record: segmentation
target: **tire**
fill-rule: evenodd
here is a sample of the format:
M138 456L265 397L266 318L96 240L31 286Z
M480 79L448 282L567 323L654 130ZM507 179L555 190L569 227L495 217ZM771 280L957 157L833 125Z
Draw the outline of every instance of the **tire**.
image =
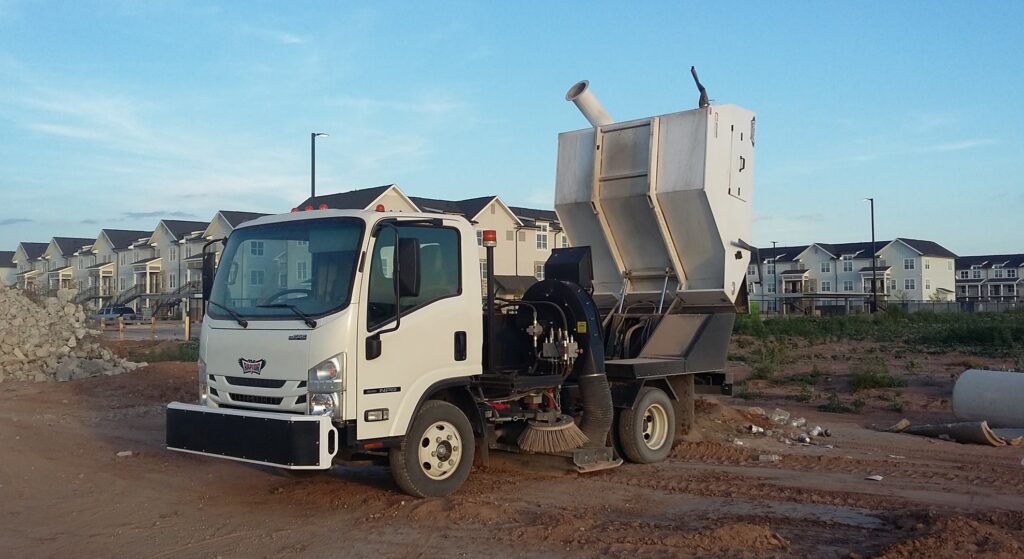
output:
M443 497L455 492L467 479L471 470L475 449L474 433L467 417L459 408L447 402L436 400L427 400L417 413L399 447L389 450L389 459L392 475L397 485L407 494L417 497ZM438 455L448 460L437 461Z
M630 462L646 464L660 462L666 459L670 452L674 443L677 425L673 405L667 394L659 388L648 386L641 389L633 408L621 410L619 414L618 437L624 455Z

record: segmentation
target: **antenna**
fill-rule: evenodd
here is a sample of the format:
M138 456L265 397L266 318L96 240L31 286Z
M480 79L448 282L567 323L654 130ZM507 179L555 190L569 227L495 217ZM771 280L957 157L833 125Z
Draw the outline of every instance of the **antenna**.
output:
M693 78L700 93L699 103L699 107L702 108L709 106L709 101L707 93L705 87L701 83L699 79L696 71L695 66L691 66L690 72Z

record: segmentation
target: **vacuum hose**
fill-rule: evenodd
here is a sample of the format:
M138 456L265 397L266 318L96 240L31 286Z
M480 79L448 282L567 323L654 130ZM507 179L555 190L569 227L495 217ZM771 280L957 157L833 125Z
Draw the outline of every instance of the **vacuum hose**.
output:
M604 372L581 375L578 379L581 400L583 411L583 417L579 427L590 440L583 446L594 448L605 447L610 430L612 426L614 413L609 384L608 380Z

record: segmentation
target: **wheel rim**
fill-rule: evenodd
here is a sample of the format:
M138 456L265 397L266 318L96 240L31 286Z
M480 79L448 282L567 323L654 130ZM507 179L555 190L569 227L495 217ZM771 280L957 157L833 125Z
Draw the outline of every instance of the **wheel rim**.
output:
M666 441L669 427L668 422L668 414L664 407L658 403L653 403L644 412L642 422L642 430L641 434L644 444L651 450L660 450L664 445Z
M424 431L419 440L418 449L419 465L424 474L433 480L442 480L451 476L457 469L461 461L463 449L458 431L451 423L444 421L437 421L432 424Z

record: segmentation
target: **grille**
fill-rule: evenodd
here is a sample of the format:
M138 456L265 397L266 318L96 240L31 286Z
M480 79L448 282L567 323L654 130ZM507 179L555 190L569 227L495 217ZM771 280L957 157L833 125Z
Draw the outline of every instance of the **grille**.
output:
M214 388L213 387L209 387L209 393L214 396L219 396L219 395L218 391Z
M296 404L302 404L306 403L307 399L307 395L300 395L296 400Z
M237 377L225 376L224 378L227 383L232 385L239 386L270 388L280 388L284 386L286 382L285 380L244 377Z
M229 393L230 399L236 402L270 405L280 405L282 398L278 397L261 396L242 394Z

